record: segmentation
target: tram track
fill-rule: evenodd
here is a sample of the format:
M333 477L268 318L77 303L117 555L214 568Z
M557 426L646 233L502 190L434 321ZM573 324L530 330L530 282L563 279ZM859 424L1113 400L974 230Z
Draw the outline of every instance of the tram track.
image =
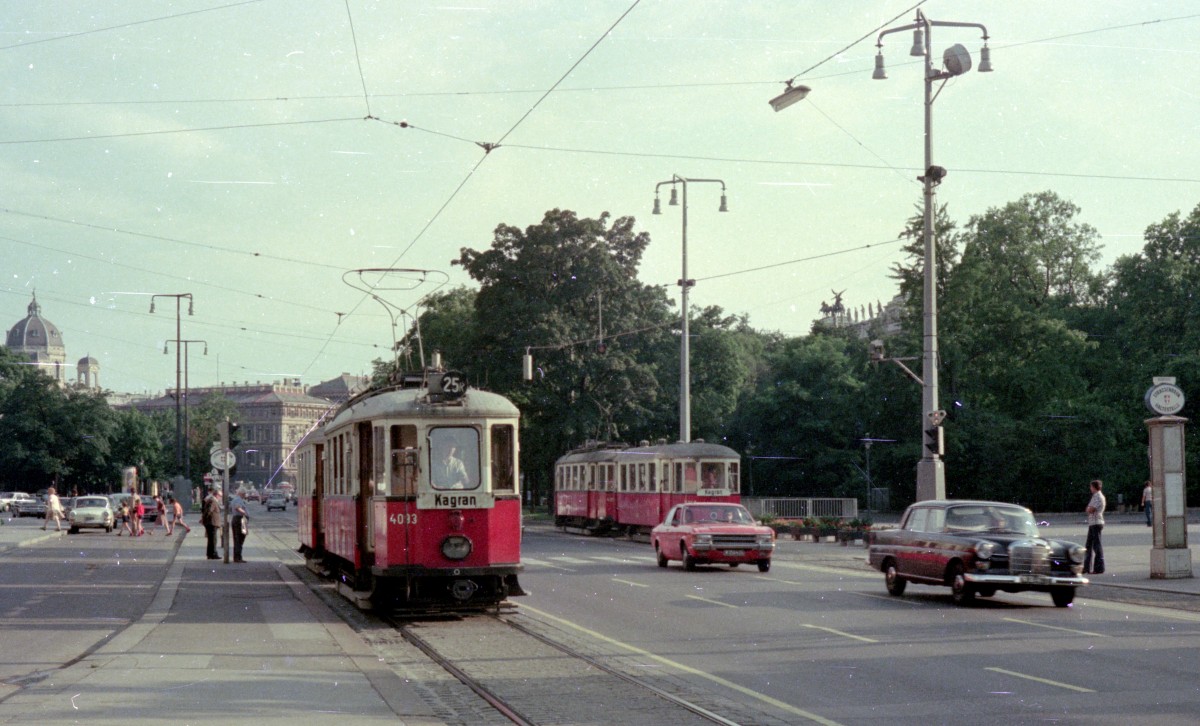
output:
M649 678L634 676L584 652L539 633L501 613L435 621L415 622L387 619L405 641L413 645L513 723L525 725L619 721L628 724L640 723L685 726L692 724L718 724L722 726L738 726L739 722L651 682Z

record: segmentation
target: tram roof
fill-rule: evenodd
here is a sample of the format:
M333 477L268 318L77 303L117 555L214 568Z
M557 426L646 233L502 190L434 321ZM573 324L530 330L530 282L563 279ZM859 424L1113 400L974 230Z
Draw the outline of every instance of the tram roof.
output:
M498 394L477 389L470 389L455 401L433 401L426 388L396 388L365 394L349 401L335 415L328 425L335 426L366 419L381 418L473 418L482 417L505 418L519 418L519 409L508 399Z
M728 458L740 458L740 454L731 448L715 443L693 441L686 443L680 442L639 446L632 446L615 443L603 444L572 450L559 459L562 463L611 460L622 457L642 457L646 456L671 459Z

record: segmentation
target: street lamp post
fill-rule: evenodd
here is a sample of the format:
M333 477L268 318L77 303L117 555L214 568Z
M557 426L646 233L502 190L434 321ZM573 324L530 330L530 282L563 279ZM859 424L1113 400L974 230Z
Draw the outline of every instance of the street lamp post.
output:
M160 297L176 298L176 317L177 321L175 342L177 343L176 356L176 381L175 392L176 414L176 444L177 472L182 473L185 467L183 453L182 426L181 379L182 350L179 344L181 340L181 300L186 297L189 301L188 313L189 317L194 314L193 294L189 293L180 293L176 294L153 294L151 299L150 314L155 312L155 300Z
M190 484L191 480L190 463L190 453L186 444L190 438L190 426L189 422L190 406L190 386L188 378L190 343L204 343L203 355L207 355L207 341L198 339L187 339L189 340L165 341L163 351L164 355L168 353L168 344L174 342L183 346L183 391L182 395L184 400L183 409L183 439L185 443L184 450L184 475Z
M938 391L938 351L936 249L934 235L935 190L946 175L946 170L932 163L932 108L937 96L933 88L935 81L942 81L938 94L947 80L971 69L971 55L962 45L956 44L947 49L943 56L944 70L934 70L932 63L932 27L972 27L982 30L984 45L981 51L980 72L992 72L987 29L983 24L928 20L919 9L914 23L881 32L877 38L877 52L873 79L886 79L882 53L882 38L888 34L913 30L913 44L909 55L924 56L924 173L919 179L923 184L924 199L923 218L924 275L923 292L922 419L923 442L922 457L918 464L916 500L944 498L946 494L941 425L946 413L939 408Z
M717 179L684 178L674 174L671 180L660 182L656 185L653 215L661 214L659 191L662 186L671 184L671 194L668 205L678 206L677 185L682 187L682 276L678 283L682 287L681 311L682 321L680 361L680 427L679 440L684 443L691 442L690 383L690 351L689 328L688 291L696 282L688 277L687 262L687 243L688 211L687 196L689 183L715 183L721 185L721 199L719 212L728 212L725 181Z

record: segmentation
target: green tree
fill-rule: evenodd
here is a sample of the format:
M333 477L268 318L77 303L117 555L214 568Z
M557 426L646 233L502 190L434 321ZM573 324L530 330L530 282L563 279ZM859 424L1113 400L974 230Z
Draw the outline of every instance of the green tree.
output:
M480 251L464 248L456 261L481 285L475 300L475 332L471 360L461 365L471 378L511 397L523 410L522 465L529 480L544 487L556 456L589 438L655 438L674 417L669 414L674 398L660 388L656 365L665 350L678 345L670 334L674 321L663 290L637 282L637 270L650 236L634 232L633 218L579 218L573 211L548 210L540 223L523 229L503 224L496 228L491 248ZM527 349L535 358L534 381L522 381L520 360Z
M211 469L210 454L212 443L218 440L218 425L228 418L236 423L240 420L237 405L230 399L220 393L213 393L206 396L197 404L191 406L189 413L188 437L186 442L187 454L190 458L192 480L193 484L202 480L203 475ZM244 457L244 446L236 454L240 457ZM172 458L174 449L172 444Z

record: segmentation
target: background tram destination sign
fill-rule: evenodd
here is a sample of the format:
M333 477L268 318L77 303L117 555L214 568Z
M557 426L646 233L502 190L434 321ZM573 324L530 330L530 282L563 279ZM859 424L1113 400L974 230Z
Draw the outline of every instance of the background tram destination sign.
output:
M227 450L218 450L212 452L210 456L210 462L215 469L220 470L226 470L234 466L236 462L236 457L233 451Z
M1152 386L1145 394L1145 402L1148 408L1153 412L1160 415L1173 415L1181 411L1185 403L1185 397L1183 391L1172 382L1160 382Z

